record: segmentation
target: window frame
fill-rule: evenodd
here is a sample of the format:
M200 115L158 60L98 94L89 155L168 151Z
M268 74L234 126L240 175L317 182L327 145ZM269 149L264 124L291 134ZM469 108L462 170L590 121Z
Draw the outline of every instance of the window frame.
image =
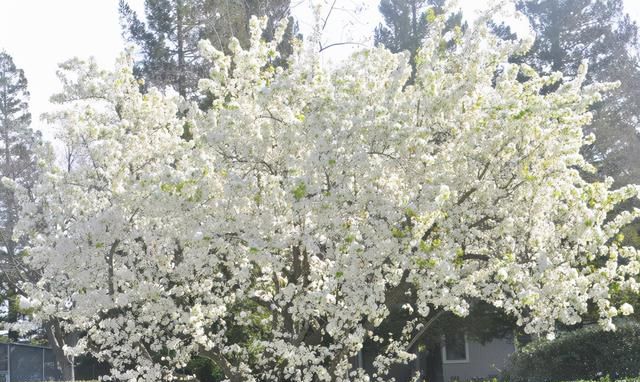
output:
M451 360L447 359L446 344L446 335L442 336L441 348L442 364L453 364L468 363L470 362L469 351L469 345L466 333L463 334L465 354L465 359Z

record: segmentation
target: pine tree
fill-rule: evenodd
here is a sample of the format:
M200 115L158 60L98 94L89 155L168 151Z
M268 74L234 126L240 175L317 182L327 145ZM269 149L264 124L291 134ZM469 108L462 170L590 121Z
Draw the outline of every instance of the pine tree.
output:
M441 14L446 0L380 0L379 10L385 21L374 29L374 41L376 45L381 45L395 53L407 50L410 54L410 62L415 72L415 56L427 33L431 15ZM462 13L458 12L448 17L446 29L450 30L457 26L466 29L466 25L462 23Z
M20 290L19 281L37 281L38 275L30 270L23 261L23 251L27 243L25 238L14 238L14 232L21 206L16 196L15 187L23 188L29 196L41 173L38 163L39 159L52 160L51 148L44 144L41 133L31 128L31 115L29 111L29 94L26 77L23 70L16 67L11 56L5 52L0 52L0 176L3 180L0 184L0 264L0 292L7 303L8 311L4 322L15 322L24 315L20 311L18 300L24 293ZM72 375L72 369L62 349L63 346L71 336L63 334L56 319L43 323L44 333L36 333L36 337L45 334L55 354L57 363L67 378ZM18 334L10 330L9 337L12 341L18 340Z
M139 48L141 57L136 66L136 72L148 85L161 87L172 86L180 95L190 98L195 98L198 79L207 77L208 66L198 55L198 42L203 39L209 40L217 49L227 51L230 38L235 36L246 49L249 39L249 20L252 15L269 17L269 24L265 33L265 39L271 38L278 22L283 19L290 18L289 12L290 0L258 0L236 1L206 0L145 0L145 15L146 23L142 21L125 0L121 0L119 8L124 38ZM286 57L292 48L287 44L294 32L295 26L291 20L283 43L280 47L281 56Z
M30 129L31 115L28 109L29 93L27 89L27 82L23 70L17 69L11 57L3 51L0 55L0 118L1 146L2 158L0 162L0 175L7 178L23 187L30 189L34 184L38 173L36 152L38 146L42 145L41 133ZM14 256L18 254L21 243L12 237L17 218L19 207L12 189L3 185L0 189L0 199L3 206L0 216L0 223L2 227L2 233L0 238L8 256Z
M32 148L41 141L39 133L35 133L30 129L31 115L28 109L29 93L27 89L27 81L22 70L16 68L11 56L4 52L0 52L0 133L2 157L0 161L0 176L5 177L15 182L31 186L34 181L35 156ZM13 231L17 221L18 205L13 189L3 183L0 187L0 202L2 206L0 213L0 223L1 227L0 240L5 256L14 257L17 253L20 245L13 237Z
M527 0L518 2L518 9L527 16L536 35L536 40L531 50L517 61L527 63L543 74L559 71L567 78L574 77L581 61L586 60L589 65L587 83L620 81L620 86L591 108L594 115L592 123L585 129L585 133L595 133L596 142L588 147L582 153L598 169L597 177L611 176L620 185L640 182L640 137L638 133L640 118L640 63L636 55L638 44L638 27L624 11L623 0L565 0L551 1ZM502 26L497 30L505 37L515 37L508 28Z
M0 177L7 178L10 182L4 182L0 187L0 249L3 292L9 302L7 320L14 322L20 317L17 308L17 294L15 288L15 283L21 276L19 270L19 258L25 241L14 237L14 230L18 217L20 206L11 183L16 184L29 190L33 187L38 175L37 156L38 147L42 145L42 140L40 132L35 132L30 128L31 120L31 115L28 109L29 93L27 87L27 82L23 70L16 68L11 56L4 52L0 53ZM16 333L10 332L10 339L17 340Z
M384 24L380 24L375 30L374 35L375 43L383 45L388 49L395 53L406 50L411 52L415 52L426 35L427 29L427 17L423 10L428 0L382 0L379 5L379 10L384 19ZM439 4L443 1L435 1Z

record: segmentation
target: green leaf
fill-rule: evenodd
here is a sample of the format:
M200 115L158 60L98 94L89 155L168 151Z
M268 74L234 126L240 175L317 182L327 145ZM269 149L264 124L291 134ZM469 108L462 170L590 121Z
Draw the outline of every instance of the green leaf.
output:
M305 197L307 192L306 190L306 186L304 182L300 182L293 191L294 198L298 201Z
M391 230L392 236L395 238L404 238L405 236L405 234L401 229L394 227Z
M428 9L425 15L426 20L428 23L432 23L435 21L436 17L437 16L433 7L432 7Z

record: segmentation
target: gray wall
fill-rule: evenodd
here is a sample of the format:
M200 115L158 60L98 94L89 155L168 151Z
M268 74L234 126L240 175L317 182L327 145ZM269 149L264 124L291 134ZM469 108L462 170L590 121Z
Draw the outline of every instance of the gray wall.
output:
M444 382L448 382L453 379L466 380L474 378L486 378L492 376L496 376L505 366L509 355L515 351L514 343L512 339L497 339L483 345L472 341L468 341L468 362L462 363L443 363L443 376Z

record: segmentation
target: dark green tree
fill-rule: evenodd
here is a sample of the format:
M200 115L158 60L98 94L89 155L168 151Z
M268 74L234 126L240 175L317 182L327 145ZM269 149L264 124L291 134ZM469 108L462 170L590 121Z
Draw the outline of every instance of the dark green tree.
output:
M379 10L385 21L376 27L374 33L374 41L376 45L381 45L395 53L407 51L411 54L410 62L415 72L415 56L427 34L431 17L443 13L445 0L380 0ZM466 25L462 23L462 13L458 12L448 17L446 28L450 30L457 26L466 29Z
M612 91L600 102L592 106L593 120L584 133L594 133L597 141L585 148L583 154L597 169L597 178L612 176L618 185L640 182L640 137L638 133L640 113L640 68L637 55L638 41L638 30L636 25L624 11L623 0L560 0L554 1L522 0L517 3L518 9L526 15L536 35L536 40L530 52L514 61L527 63L541 73L546 74L559 71L567 78L574 77L582 60L589 64L586 83L620 81L620 87ZM504 25L496 29L504 37L516 37Z
M292 48L288 43L293 35L295 26L290 17L290 0L250 0L242 1L212 0L145 0L145 21L141 20L125 0L121 0L119 6L123 35L127 41L137 46L140 59L136 64L135 71L148 85L161 87L172 86L180 95L193 99L197 97L197 81L208 76L208 64L198 55L198 42L203 39L209 40L217 49L227 51L229 42L232 37L237 38L245 49L249 43L249 21L252 16L267 16L269 20L267 28L264 33L266 39L272 38L275 28L281 20L289 18L290 22L283 42L280 47L281 57L287 57Z
M41 133L30 129L31 117L28 107L29 93L27 87L27 82L23 70L16 68L11 56L4 52L0 52L0 178L7 178L0 185L0 251L2 278L3 283L2 287L3 293L9 302L7 320L14 323L19 317L17 298L16 283L22 276L24 269L19 261L25 242L19 238L14 238L14 231L18 218L20 204L16 197L13 184L30 190L34 185L38 176L37 153L42 145ZM13 341L17 340L17 334L10 331L9 336Z
M26 318L27 314L19 309L18 299L26 294L20 289L20 281L38 281L38 274L30 270L23 260L27 243L25 238L15 237L14 233L21 206L16 194L16 187L25 190L27 196L31 194L31 190L36 187L41 171L38 162L42 160L53 160L51 148L43 142L41 132L31 129L31 115L29 111L29 93L24 72L16 67L11 56L4 52L0 52L0 176L3 180L0 185L0 292L5 301L8 301L8 312L5 322L14 322L20 318ZM62 349L72 336L63 334L59 323L51 321L43 323L43 328L30 336L30 340L36 342L48 342L53 349L58 364L67 380L72 374L72 368ZM9 339L15 341L19 334L9 331Z
M382 0L379 5L379 10L384 19L384 24L380 24L375 30L374 38L376 44L380 44L395 53L403 51L416 52L420 46L422 41L426 36L428 23L426 13L424 9L427 4L427 0ZM440 9L444 1L440 0L431 0L430 4Z
M0 122L2 159L0 163L0 174L17 184L28 189L32 188L38 176L37 155L38 147L42 145L41 133L30 129L31 115L28 109L29 93L27 89L27 82L23 70L16 68L11 57L3 51L0 55ZM0 197L3 207L0 216L0 224L2 224L2 244L8 255L13 256L17 255L20 249L20 242L13 238L13 231L18 218L19 207L13 188L2 185Z

